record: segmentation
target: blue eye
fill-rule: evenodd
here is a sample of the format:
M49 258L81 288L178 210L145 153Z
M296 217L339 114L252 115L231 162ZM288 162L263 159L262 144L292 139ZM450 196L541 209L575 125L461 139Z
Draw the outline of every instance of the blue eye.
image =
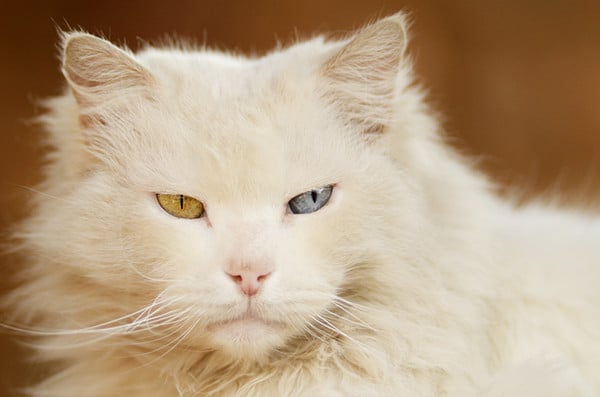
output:
M288 203L288 206L291 212L295 214L306 214L315 212L322 208L329 200L332 194L333 186L329 185L308 191L300 194L291 199Z

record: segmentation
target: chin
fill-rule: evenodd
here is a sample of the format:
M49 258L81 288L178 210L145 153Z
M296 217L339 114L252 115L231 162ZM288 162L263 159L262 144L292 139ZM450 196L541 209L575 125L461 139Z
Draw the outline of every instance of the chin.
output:
M258 359L265 358L274 350L283 345L290 335L289 329L284 323L263 320L253 317L241 317L236 319L217 322L208 326L207 331L216 349L234 358L243 358Z

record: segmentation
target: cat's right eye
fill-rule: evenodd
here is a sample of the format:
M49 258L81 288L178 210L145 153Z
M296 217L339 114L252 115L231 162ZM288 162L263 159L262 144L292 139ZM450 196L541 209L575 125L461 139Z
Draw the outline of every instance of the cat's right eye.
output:
M161 194L156 194L157 200L162 209L169 214L177 218L192 219L200 218L204 213L204 205L197 199L181 194Z

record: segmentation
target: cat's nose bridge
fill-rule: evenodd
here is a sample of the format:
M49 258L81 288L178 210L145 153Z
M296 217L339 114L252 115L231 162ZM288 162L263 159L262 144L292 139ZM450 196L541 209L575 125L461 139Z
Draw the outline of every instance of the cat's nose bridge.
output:
M268 221L267 215L261 219L251 218L242 215L232 220L227 229L228 233L223 235L227 256L223 269L228 278L237 284L243 294L250 296L257 294L265 282L274 270L274 260L275 254L273 244L274 225Z
M255 258L265 256L271 248L271 243L276 232L276 225L264 219L250 219L239 216L229 220L221 233L221 237L224 244L231 255L251 261Z

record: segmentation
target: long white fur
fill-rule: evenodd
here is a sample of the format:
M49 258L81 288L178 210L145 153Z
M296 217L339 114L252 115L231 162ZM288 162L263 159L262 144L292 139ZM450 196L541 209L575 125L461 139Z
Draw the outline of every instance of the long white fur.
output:
M326 41L319 37L255 59L217 52L148 48L137 55L82 32L64 35L63 69L71 89L48 103L48 113L42 117L53 149L33 212L16 233L29 262L22 274L23 283L6 301L35 338L37 360L51 364L55 374L30 389L30 396L73 397L309 396L314 397L461 396L599 396L600 387L600 221L585 216L534 206L518 210L496 198L484 177L442 142L439 126L414 83L406 54L406 21L399 14L369 25L344 41ZM228 260L258 261L272 259L276 269L252 304L257 313L278 326L220 330L218 323L240 316L248 302L222 271ZM196 220L175 219L161 210L153 196L158 192L191 195L206 204L207 217ZM335 183L334 194L326 207L312 214L294 216L284 211L287 201L301 192Z

